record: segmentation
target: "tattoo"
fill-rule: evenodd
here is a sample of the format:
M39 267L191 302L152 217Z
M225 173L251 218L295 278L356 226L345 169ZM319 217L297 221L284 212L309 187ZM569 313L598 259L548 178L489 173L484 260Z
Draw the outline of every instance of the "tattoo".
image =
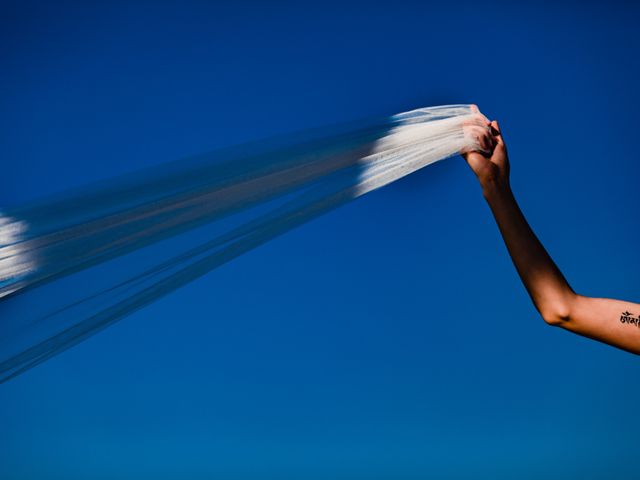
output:
M640 328L640 316L634 318L633 313L632 313L628 311L624 311L621 315L620 320L621 323L625 323L634 325Z

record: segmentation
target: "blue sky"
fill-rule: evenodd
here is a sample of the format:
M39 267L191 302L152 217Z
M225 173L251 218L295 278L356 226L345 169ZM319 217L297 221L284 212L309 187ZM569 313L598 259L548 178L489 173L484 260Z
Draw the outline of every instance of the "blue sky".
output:
M639 468L633 446L637 443L640 364L635 356L544 326L521 286L471 172L460 158L437 164L310 223L238 259L20 377L0 386L0 477L12 479L161 478L442 478L446 479L631 478ZM431 105L474 102L491 118L499 118L511 153L513 187L530 222L579 294L638 300L638 192L637 129L640 122L638 8L612 2L538 6L467 2L443 5L399 2L380 7L363 4L271 5L236 2L224 7L205 2L143 3L3 2L0 24L0 205L15 205L49 193L220 147L277 134Z

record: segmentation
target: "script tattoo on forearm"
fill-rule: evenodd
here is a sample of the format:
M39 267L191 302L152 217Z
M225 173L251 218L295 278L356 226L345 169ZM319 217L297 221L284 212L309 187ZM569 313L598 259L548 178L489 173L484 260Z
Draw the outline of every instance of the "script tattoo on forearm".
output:
M640 328L640 315L638 316L634 316L634 314L628 311L624 311L621 315L620 318L620 322L624 324L627 324L634 325L639 328Z

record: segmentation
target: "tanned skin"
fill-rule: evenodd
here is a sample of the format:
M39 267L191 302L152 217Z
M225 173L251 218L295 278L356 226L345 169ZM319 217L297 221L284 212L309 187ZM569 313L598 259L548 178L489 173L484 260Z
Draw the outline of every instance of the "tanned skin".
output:
M480 145L492 154L474 152L462 153L465 159L479 180L485 198L492 212L515 267L536 308L546 323L636 354L640 354L640 304L612 299L585 297L574 292L527 222L517 203L511 188L509 178L510 165L506 147L497 121L487 122L488 129L480 134L476 128L473 133L477 135Z

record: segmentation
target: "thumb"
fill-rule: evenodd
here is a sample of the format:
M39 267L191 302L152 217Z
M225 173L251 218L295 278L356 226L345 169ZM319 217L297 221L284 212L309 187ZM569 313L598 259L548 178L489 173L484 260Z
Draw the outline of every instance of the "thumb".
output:
M504 143L501 130L499 124L497 120L493 120L490 125L491 131L498 145L503 146L504 146Z

